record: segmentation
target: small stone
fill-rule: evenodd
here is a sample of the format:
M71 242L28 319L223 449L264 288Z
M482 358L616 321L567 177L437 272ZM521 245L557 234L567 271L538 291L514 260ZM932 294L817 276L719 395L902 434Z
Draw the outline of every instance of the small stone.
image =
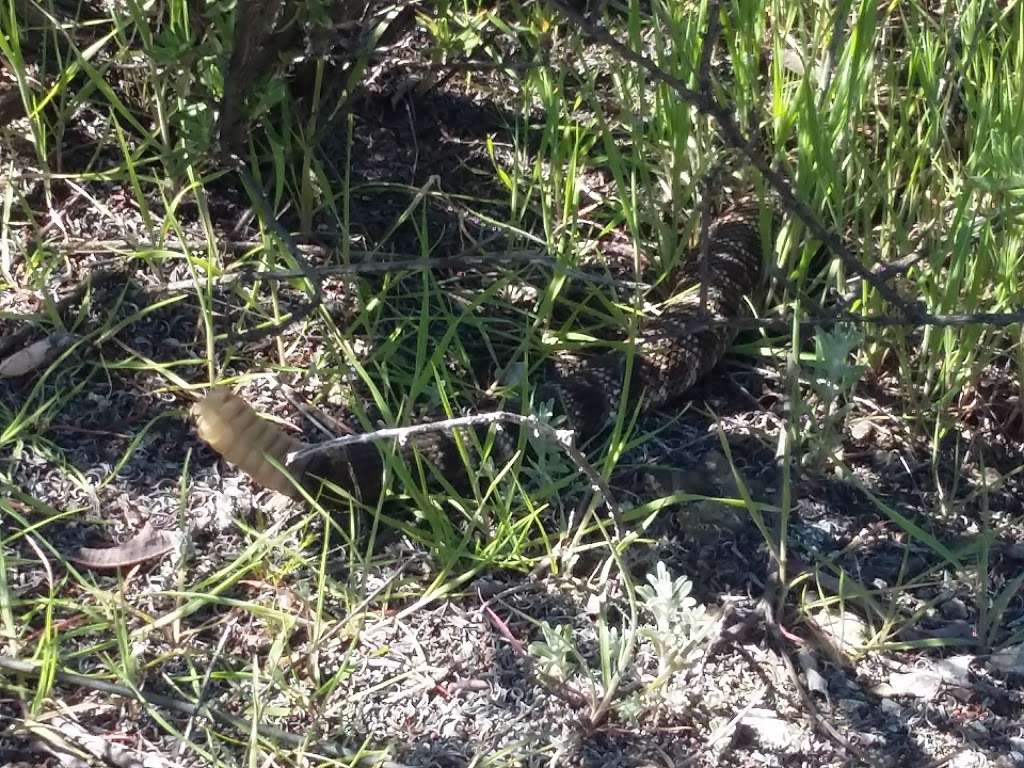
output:
M887 741L885 737L881 735L864 731L855 732L859 744L864 747L876 747L883 744Z
M890 675L889 682L895 696L908 696L923 699L927 701L932 699L937 695L943 684L942 677L934 671L922 669L918 669L907 673L894 673Z
M976 750L966 750L953 756L948 765L952 768L983 768L989 764L987 759L984 753Z
M978 485L982 486L991 491L997 490L1003 483L1003 475L999 471L992 467L986 467L983 469L978 468L972 473L973 479Z
M850 434L853 440L857 442L864 442L871 438L875 431L875 425L869 419L864 418L854 420L850 425Z
M812 616L813 624L818 631L833 644L836 649L849 654L857 654L867 645L869 634L869 629L864 621L857 615L849 611L822 609Z
M800 736L798 729L792 724L779 717L773 710L760 708L753 708L738 722L741 727L751 732L758 745L766 749L780 751L798 745Z
M990 730L984 723L978 720L972 720L966 724L967 730L972 731L976 737L983 738L990 738L991 735Z
M872 455L872 461L875 467L880 468L887 468L895 464L898 457L895 451L878 449L874 451Z
M942 615L947 619L964 620L968 618L969 612L967 606L961 599L954 597L940 604L939 609Z
M893 700L891 699L883 699L880 703L881 708L884 713L894 718L898 718L902 716L903 710L902 706Z

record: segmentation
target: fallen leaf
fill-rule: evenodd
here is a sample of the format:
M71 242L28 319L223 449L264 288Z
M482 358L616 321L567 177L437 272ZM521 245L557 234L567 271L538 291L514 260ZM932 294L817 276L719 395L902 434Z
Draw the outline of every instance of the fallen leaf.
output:
M828 689L828 683L818 669L816 658L807 650L800 650L797 655L798 660L805 676L807 688L811 691L818 693L827 701L831 702Z
M133 566L159 557L174 549L175 537L168 531L154 528L148 520L135 536L120 544L103 548L94 548L80 547L75 552L65 555L67 560L77 565L94 570L113 570Z
M26 346L9 356L0 363L0 378L10 378L19 377L39 368L56 358L59 354L69 347L75 338L72 334L55 334Z

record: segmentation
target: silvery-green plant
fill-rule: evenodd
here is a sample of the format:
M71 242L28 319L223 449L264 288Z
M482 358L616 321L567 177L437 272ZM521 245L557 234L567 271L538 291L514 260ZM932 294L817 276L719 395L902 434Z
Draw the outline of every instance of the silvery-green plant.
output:
M543 640L533 642L528 645L528 652L537 659L539 671L543 674L560 681L568 680L573 672L571 658L574 654L578 656L578 651L572 639L572 628L568 625L553 626L544 620L540 625L543 636Z
M636 593L640 601L641 614L647 620L637 628L638 634L649 642L658 663L657 675L644 686L617 704L616 708L624 718L634 719L658 703L659 690L672 675L691 666L700 658L705 640L714 624L705 607L692 598L693 583L684 576L672 577L664 563L658 562L655 571L647 575L647 584L636 587ZM599 690L604 687L597 683L602 677L602 670L589 669L573 638L572 628L567 625L553 626L546 622L540 622L542 638L528 645L528 652L537 660L539 671L552 678L565 683L578 671ZM598 636L603 638L601 652L605 684L611 677L620 655L622 637L617 627L598 627Z
M815 358L803 364L808 374L806 380L811 390L805 407L808 411L804 431L811 451L806 459L812 463L831 464L831 460L841 458L841 445L844 425L852 403L852 393L864 370L863 366L851 363L851 355L863 344L863 335L856 329L839 327L831 332L817 327L815 337ZM810 412L816 406L823 412L815 416Z
M672 674L685 668L697 660L701 653L701 645L713 624L704 606L698 603L691 595L693 584L686 576L679 576L673 579L664 563L659 561L653 574L647 576L648 585L638 586L636 591L642 602L641 606L653 619L653 624L644 624L639 631L652 645L658 660L658 675L652 686L656 688Z

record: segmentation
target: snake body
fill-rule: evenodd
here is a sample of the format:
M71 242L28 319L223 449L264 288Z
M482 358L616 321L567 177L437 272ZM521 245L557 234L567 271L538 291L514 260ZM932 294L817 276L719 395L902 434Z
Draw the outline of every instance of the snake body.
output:
M559 354L549 364L550 387L578 437L584 441L608 425L619 407L639 402L645 410L662 406L684 394L721 361L735 337L735 327L726 321L744 314L744 298L753 291L760 278L762 262L759 204L751 198L734 204L710 222L705 247L693 252L678 270L670 296L658 313L644 318L636 337L630 387L624 386L629 355L619 349L592 354ZM321 487L320 478L326 479L367 503L373 504L381 493L383 461L379 448L369 443L355 443L290 459L306 445L286 434L280 426L259 416L243 399L222 389L214 390L194 408L199 436L223 457L253 478L258 484L298 499L303 496L297 485L315 496ZM458 487L465 478L465 465L454 437L444 432L419 433L399 446L406 460L419 453ZM287 476L274 466L275 462L287 470ZM707 254L702 267L700 254Z

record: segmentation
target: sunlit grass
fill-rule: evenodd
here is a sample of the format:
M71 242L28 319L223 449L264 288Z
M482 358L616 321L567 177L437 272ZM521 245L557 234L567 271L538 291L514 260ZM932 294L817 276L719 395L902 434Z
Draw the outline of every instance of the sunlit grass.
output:
M25 25L15 1L2 4L0 52L27 116L1 129L3 142L31 147L3 165L1 256L18 267L21 287L36 291L64 274L91 246L59 217L70 195L111 242L107 253L153 283L176 271L193 283L145 307L108 306L96 327L66 326L48 302L30 319L40 335L72 330L80 339L12 402L0 401L0 453L43 461L82 488L96 485L68 462L49 426L91 392L137 380L184 403L208 382L316 378L304 392L325 412L345 410L362 431L472 410L490 384L471 373L478 346L511 366L502 391L526 410L535 406L528 375L551 351L632 331L645 302L655 302L698 230L700 206L723 185L764 189L738 153L720 143L715 124L637 66L592 43L543 4L515 7L503 15L482 3L439 3L426 25L439 54L495 60L514 50L519 61L499 61L507 81L508 132L485 140L494 173L493 199L406 179L354 181L350 160L361 123L343 109L374 64L364 50L345 65L315 59L303 88L291 88L279 69L256 81L238 119L247 127L238 153L277 217L300 243L335 242L316 255L318 266L352 264L356 249L373 258L400 247L404 258L448 257L430 225L435 205L458 211L502 233L510 249L540 247L554 260L534 308L511 306L501 292L522 274L508 263L491 284L468 288L421 269L345 278L358 306L340 318L326 307L258 350L232 342L236 333L279 321L310 293L306 280L250 277L300 266L266 221L245 213L261 234L242 248L225 247L236 235L220 208L227 193L239 209L255 210L218 149L218 113L233 25L231 8L174 1L151 7L130 2L90 21L63 20L44 2ZM897 278L900 290L938 315L1021 309L1024 17L1015 7L965 1L951 18L935 17L918 4L802 4L724 3L721 36L710 66L714 92L792 181L795 190L828 227L845 238L869 270L918 255ZM340 521L343 546L331 555L317 533L329 525L317 510L262 528L239 518L234 524L243 544L226 562L174 566L173 579L146 595L164 611L157 616L135 606L118 579L51 568L44 589L16 597L8 575L28 565L10 554L29 538L57 564L56 552L39 543L46 524L80 511L56 508L18 487L7 463L0 470L1 483L0 628L8 654L34 657L50 670L92 663L91 671L136 686L158 673L190 701L199 697L207 659L184 654L184 669L160 672L172 652L144 645L159 635L181 649L219 612L233 610L262 622L273 643L239 671L215 673L244 692L282 691L286 701L267 718L316 710L342 686L344 667L308 690L279 668L298 623L331 650L357 642L331 635L332 627L401 606L470 594L475 578L502 570L561 574L576 556L596 559L590 586L616 579L627 598L597 617L603 685L591 703L601 707L629 663L636 624L633 574L619 568L620 549L580 473L554 447L545 455L475 468L467 499L439 490L426 468L388 459L387 475L403 513L383 507ZM854 328L852 351L801 324L849 297L848 310L869 315L891 310L789 217L765 256L772 272L755 309L791 326L746 334L740 352L768 367L783 358L780 389L790 402L777 450L782 458L777 497L727 500L750 514L775 558L785 564L796 466L850 475L839 450L847 411L837 405L818 421L820 403L854 403L858 379L815 386L821 371L883 371L897 388L896 412L911 434L931 445L937 479L943 444L958 437L955 405L993 361L1007 361L1019 384L1024 363L1021 326ZM891 639L919 616L898 614L889 599L938 580L950 570L972 584L979 612L978 645L986 648L1017 638L1003 622L1024 581L1012 579L993 593L988 570L993 522L984 518L976 549L960 550L924 522L872 497L877 514L930 554L933 565L877 593L826 559L812 565L851 586L849 595L819 596L794 583L805 613L847 600L869 608L876 649L914 647ZM695 88L708 4L657 1L604 17L617 36ZM570 278L600 237L621 231L632 250L635 288L579 300ZM201 356L153 360L132 348L131 326L178 304L192 308ZM588 454L606 480L658 429L623 407L610 434ZM418 573L369 590L368 575L397 565L379 543L397 538L424 558ZM377 241L356 243L353 202L397 201ZM683 492L627 510L637 541L670 503L701 499ZM243 580L298 589L304 600L293 612L241 589ZM52 680L44 675L31 696L34 715L44 711ZM121 463L157 428L151 423L132 443ZM182 467L181 512L188 507L188 467ZM453 76L467 87L482 80L472 71ZM608 627L621 627L624 645L608 642ZM69 136L93 141L90 151L76 151ZM234 270L249 270L241 280L220 282ZM0 320L26 321L4 306ZM549 47L561 60L539 64Z

